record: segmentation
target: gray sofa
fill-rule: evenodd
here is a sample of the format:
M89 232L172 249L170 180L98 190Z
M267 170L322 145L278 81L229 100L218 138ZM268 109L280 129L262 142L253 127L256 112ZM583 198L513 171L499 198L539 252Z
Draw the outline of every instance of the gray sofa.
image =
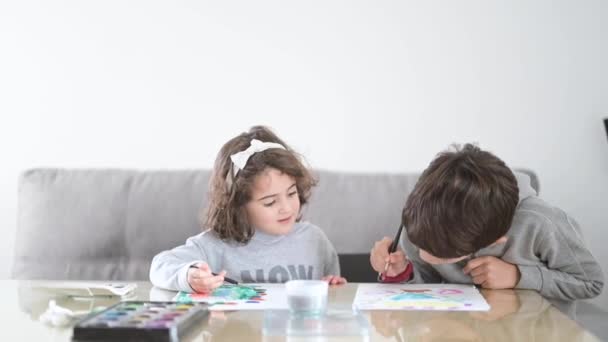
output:
M15 279L147 280L151 258L159 252L184 243L185 239L200 232L200 211L207 204L206 193L210 170L185 170L151 171L100 169L32 169L21 174L19 187L18 220L15 259L12 275ZM400 222L401 210L407 195L415 184L419 174L370 174L321 171L317 173L319 184L314 190L310 203L304 210L304 219L313 222L324 230L338 251L343 275L351 281L374 281L375 276L369 265L369 251L374 241L386 236L393 237ZM538 179L532 171L520 170L529 175L533 185L538 192Z

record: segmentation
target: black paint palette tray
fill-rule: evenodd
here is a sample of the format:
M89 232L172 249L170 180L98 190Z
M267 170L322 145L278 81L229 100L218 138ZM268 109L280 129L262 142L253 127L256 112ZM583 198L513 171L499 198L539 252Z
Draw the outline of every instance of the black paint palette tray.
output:
M202 324L204 319L208 314L208 305L201 303L187 303L140 301L122 301L102 311L89 315L76 324L73 329L73 341L178 341L194 327Z

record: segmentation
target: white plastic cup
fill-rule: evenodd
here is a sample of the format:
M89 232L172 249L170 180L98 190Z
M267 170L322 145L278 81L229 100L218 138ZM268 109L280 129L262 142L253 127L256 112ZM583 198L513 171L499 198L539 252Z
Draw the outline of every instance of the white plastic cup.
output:
M292 280L285 283L289 310L292 314L301 315L319 315L324 313L327 307L328 283L320 280Z

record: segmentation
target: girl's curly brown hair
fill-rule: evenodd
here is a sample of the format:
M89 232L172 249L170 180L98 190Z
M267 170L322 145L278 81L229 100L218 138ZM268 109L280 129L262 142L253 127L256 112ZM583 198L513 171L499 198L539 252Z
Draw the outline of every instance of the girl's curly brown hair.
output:
M245 244L249 242L255 232L248 220L245 208L245 204L251 200L251 190L255 177L268 168L274 168L295 179L297 189L301 207L306 204L310 196L312 187L317 183L311 172L300 160L300 156L287 145L268 128L263 126L254 126L247 132L243 133L228 141L220 150L216 159L211 177L209 191L209 204L206 211L205 228L210 228L218 234L219 238L225 241L234 241ZM278 143L285 147L285 150L275 148L253 154L249 159L245 167L233 176L233 164L229 156L249 148L252 139L268 142Z

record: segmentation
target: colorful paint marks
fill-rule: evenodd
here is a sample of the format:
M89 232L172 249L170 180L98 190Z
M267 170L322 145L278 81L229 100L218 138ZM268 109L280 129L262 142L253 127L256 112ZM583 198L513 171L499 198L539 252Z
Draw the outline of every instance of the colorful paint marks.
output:
M448 284L427 284L423 285L405 284L360 284L353 304L353 308L361 310L430 310L453 311L487 311L490 307L475 287L470 285Z
M211 293L193 293L179 292L173 300L183 303L202 302L210 304L210 310L254 310L277 309L287 309L285 290L283 284L268 284L258 285L254 284L242 285L231 285L225 284L216 289Z

